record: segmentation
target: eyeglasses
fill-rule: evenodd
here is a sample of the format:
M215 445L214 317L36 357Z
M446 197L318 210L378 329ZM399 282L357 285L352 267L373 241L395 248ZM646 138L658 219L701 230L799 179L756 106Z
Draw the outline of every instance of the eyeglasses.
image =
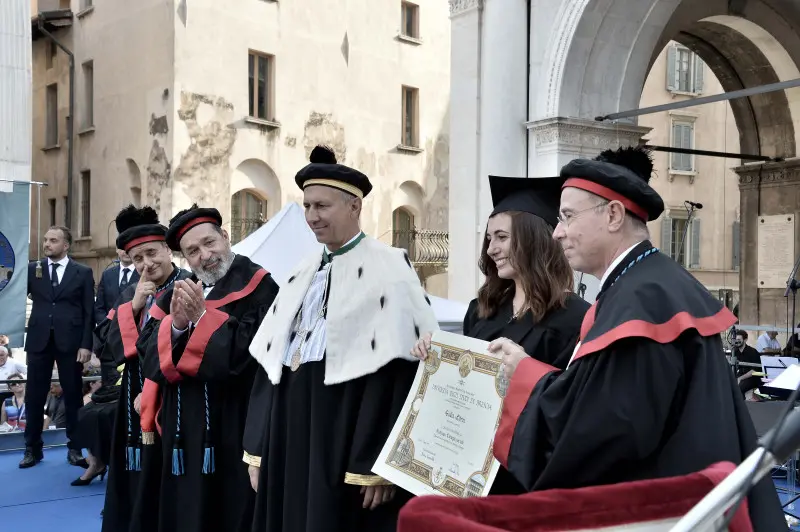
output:
M559 212L557 216L557 221L563 225L567 226L575 219L582 214L590 211L595 210L600 207L604 207L610 203L606 201L593 206L574 213L562 214L564 213Z

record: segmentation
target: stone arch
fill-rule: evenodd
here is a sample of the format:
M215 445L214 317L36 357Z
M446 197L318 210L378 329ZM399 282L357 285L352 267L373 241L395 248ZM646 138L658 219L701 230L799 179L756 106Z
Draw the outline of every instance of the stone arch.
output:
M128 174L128 183L131 196L131 202L137 207L141 207L142 195L142 190L141 173L139 167L133 159L129 158L126 159L126 163Z
M637 108L650 66L666 44L673 39L692 49L708 63L726 91L797 77L797 64L800 59L800 36L792 30L792 20L800 24L800 11L781 12L761 0L751 0L737 16L733 16L726 0L568 0L560 3L557 29L551 33L541 61L531 75L543 74L545 82L536 88L531 117L535 121L559 116L592 119L612 112ZM782 91L731 102L742 139L742 150L772 156L792 157L797 151L793 115L797 116L797 105Z
M267 209L266 216L270 218L280 210L282 201L280 183L275 173L269 165L258 159L246 159L239 164L233 172L231 179L230 195L231 197L238 192L245 189L257 192L259 196L267 202Z
M405 208L411 213L413 217L421 219L424 211L424 192L421 186L417 183L413 181L405 181L395 190L392 196L392 210L394 211L400 208Z

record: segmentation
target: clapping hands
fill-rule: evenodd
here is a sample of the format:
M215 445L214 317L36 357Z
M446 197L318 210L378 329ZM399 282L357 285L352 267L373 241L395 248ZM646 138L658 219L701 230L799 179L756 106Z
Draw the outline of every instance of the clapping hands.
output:
M174 327L179 330L185 330L189 325L189 323L197 323L205 312L205 300L201 285L189 279L176 281L170 304L170 313L172 317Z

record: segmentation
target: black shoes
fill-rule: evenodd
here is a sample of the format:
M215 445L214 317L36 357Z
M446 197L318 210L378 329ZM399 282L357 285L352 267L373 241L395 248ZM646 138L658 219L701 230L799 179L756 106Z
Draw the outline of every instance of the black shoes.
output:
M23 459L19 463L19 468L23 469L32 467L43 459L43 454L42 450L35 451L27 447Z
M89 466L87 461L82 455L80 451L73 449L68 449L67 460L69 464L75 466L80 467L87 470Z
M96 472L88 479L78 478L71 483L72 486L85 486L90 484L95 478L99 476L102 482L107 472L107 466L103 466L105 467L101 470Z

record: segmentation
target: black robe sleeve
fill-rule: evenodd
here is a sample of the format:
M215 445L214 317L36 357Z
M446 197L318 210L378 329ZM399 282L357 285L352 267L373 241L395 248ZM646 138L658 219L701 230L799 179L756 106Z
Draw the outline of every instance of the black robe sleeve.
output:
M249 351L250 342L278 292L278 287L270 275L265 275L252 297L258 303L238 317L231 315L224 311L207 306L205 313L196 325L188 333L176 337L174 341L172 335L173 324L172 316L168 315L154 326L146 345L148 362L146 372L147 377L157 382L179 382L183 376L195 378L205 382L226 379L233 375L240 375L253 361ZM157 358L158 368L153 366Z
M251 466L261 467L261 456L265 445L269 438L270 416L272 409L273 398L276 388L270 381L264 368L259 366L251 391L243 439L243 446L244 452L243 461Z
M677 346L638 338L616 342L610 349L580 359L561 374L553 367L531 358L522 361L513 375L506 397L495 441L495 456L527 490L561 488L611 483L630 477L625 465L640 463L657 450L662 441L683 375L682 355Z
M363 486L385 485L392 484L371 472L374 465L388 438L405 402L414 380L418 364L401 359L395 359L376 372L365 377L363 396L351 443L347 470L343 481L347 484Z

